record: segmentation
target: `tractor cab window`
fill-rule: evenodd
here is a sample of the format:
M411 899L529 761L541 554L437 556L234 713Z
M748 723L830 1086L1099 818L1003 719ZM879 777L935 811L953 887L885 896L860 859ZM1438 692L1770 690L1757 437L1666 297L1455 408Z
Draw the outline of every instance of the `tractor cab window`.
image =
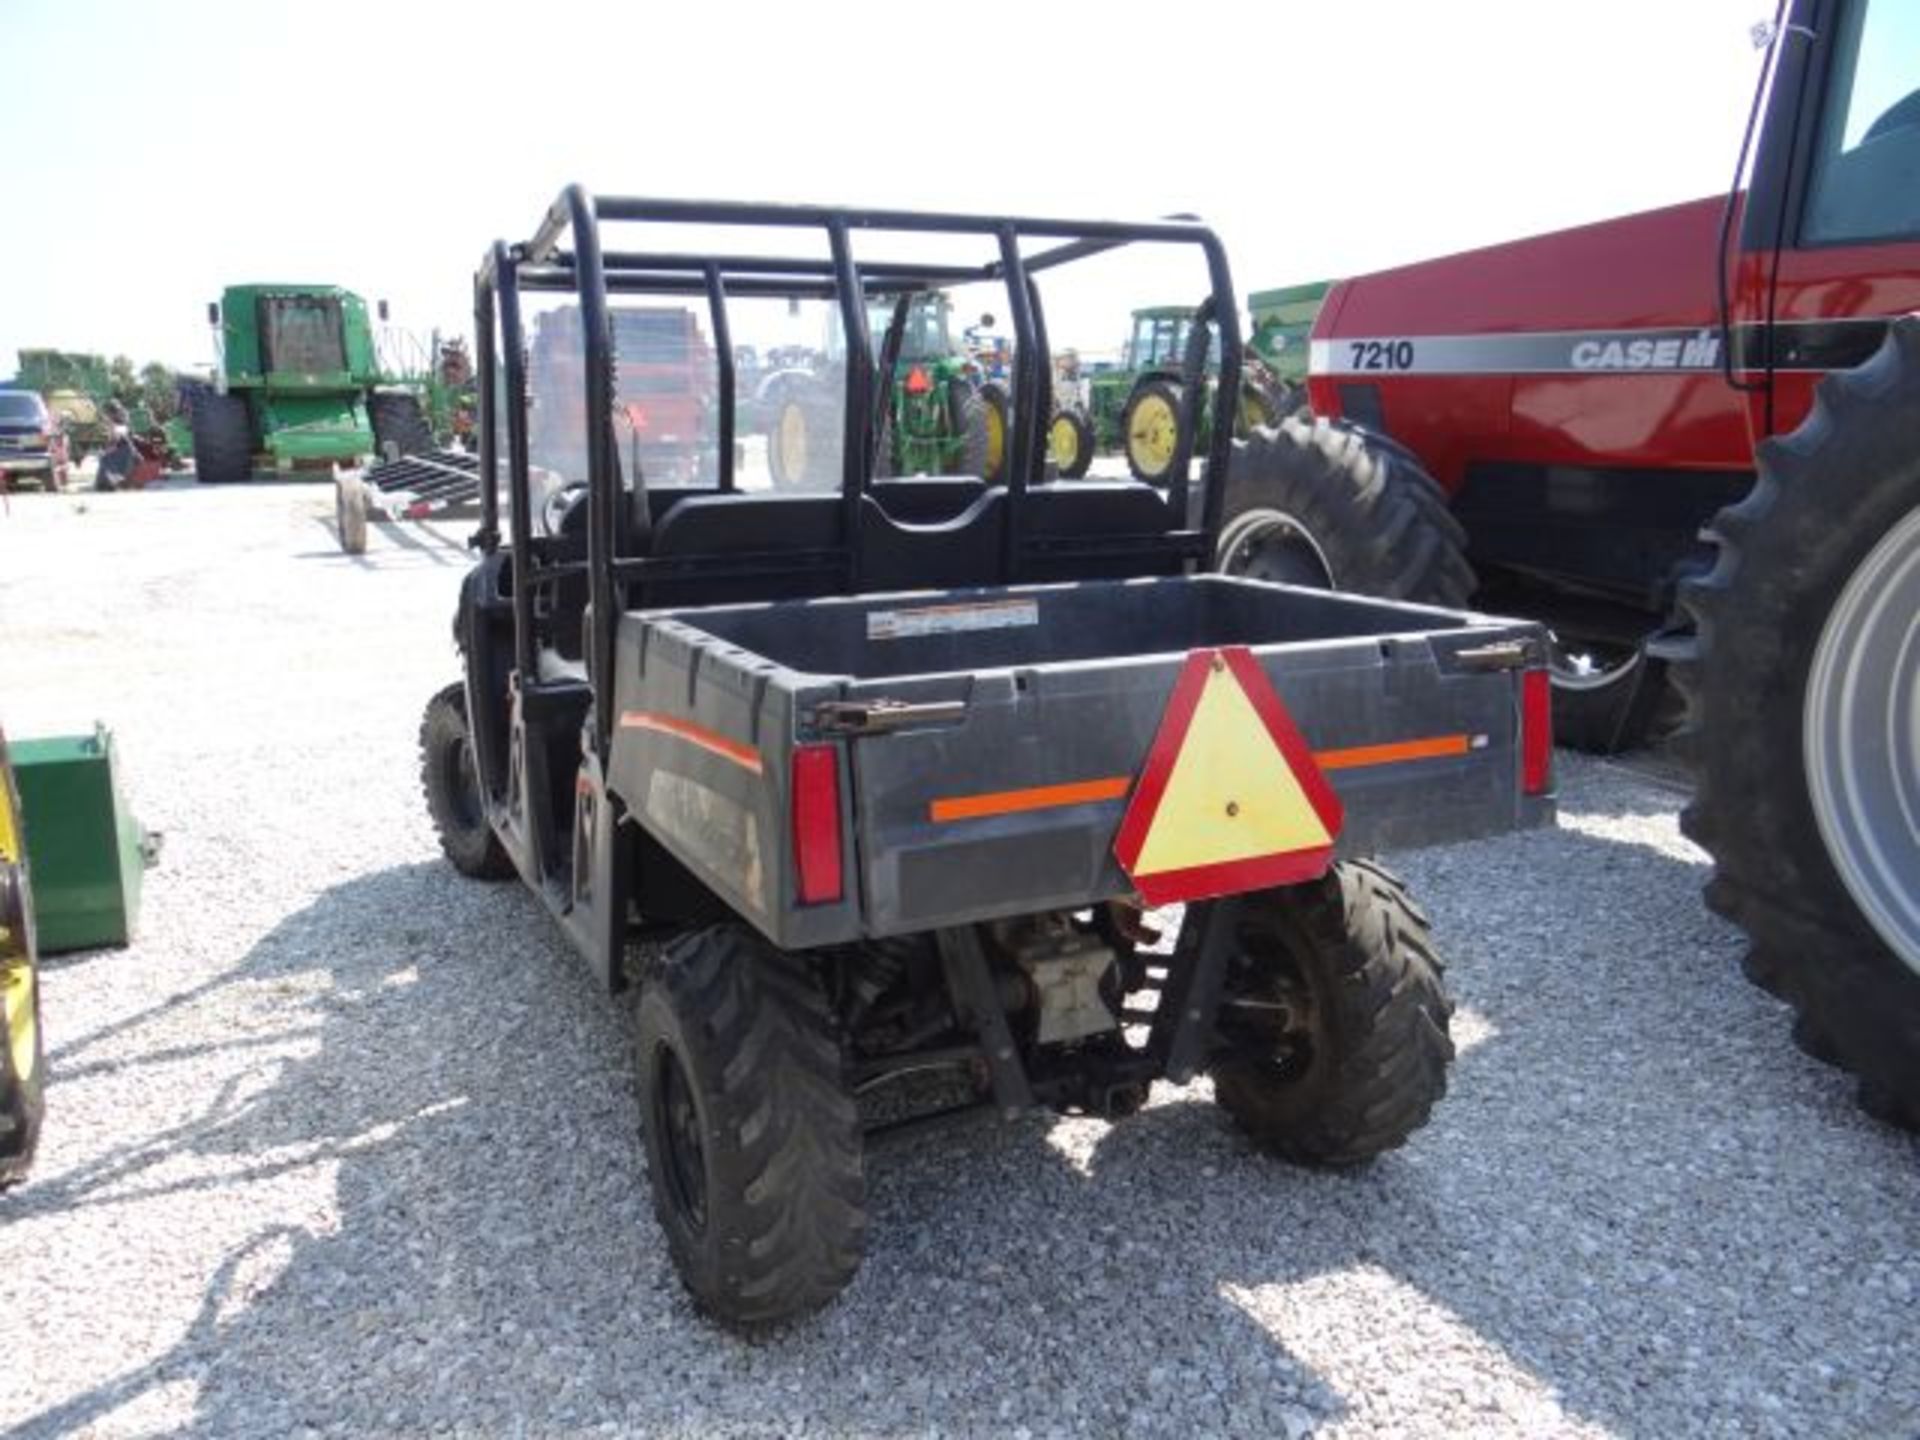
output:
M264 349L263 362L268 371L301 374L338 373L347 369L340 301L329 296L267 296L260 300Z
M1872 242L1920 235L1920 10L1908 0L1858 0L1841 13L1832 43L1832 65L1820 113L1802 231L1803 242L1818 244Z
M930 293L912 298L902 333L900 359L907 362L947 358L956 353L950 326L951 303L945 295ZM877 355L893 317L896 300L890 297L869 302L869 328Z

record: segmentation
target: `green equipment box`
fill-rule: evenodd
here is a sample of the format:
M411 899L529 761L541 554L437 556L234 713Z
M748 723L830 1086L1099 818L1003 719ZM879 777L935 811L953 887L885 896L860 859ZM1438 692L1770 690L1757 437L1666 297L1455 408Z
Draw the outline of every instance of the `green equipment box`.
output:
M128 812L119 784L116 752L110 731L97 726L94 733L12 741L10 749L21 801L35 907L39 949L43 954L122 945L130 942L136 926L143 873L157 853L155 841Z

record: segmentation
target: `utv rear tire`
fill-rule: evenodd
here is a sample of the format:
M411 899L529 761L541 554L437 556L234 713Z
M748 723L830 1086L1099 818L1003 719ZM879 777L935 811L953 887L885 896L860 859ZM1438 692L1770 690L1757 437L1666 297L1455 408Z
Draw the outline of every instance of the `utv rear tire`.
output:
M1913 887L1920 870L1920 837L1912 807L1920 793L1920 724L1898 711L1920 688L1920 399L1920 322L1903 318L1865 366L1821 380L1813 412L1797 431L1759 447L1757 483L1744 501L1721 511L1707 532L1720 551L1711 573L1681 585L1681 604L1697 626L1694 657L1673 667L1688 708L1682 743L1697 764L1696 792L1681 825L1715 860L1706 902L1748 933L1747 975L1795 1009L1794 1037L1804 1050L1859 1077L1862 1107L1885 1121L1920 1130L1920 903Z
M456 682L436 694L427 706L420 732L423 791L443 852L458 871L473 878L502 879L514 875L514 867L487 820L471 740L464 685Z
M803 960L777 950L744 924L729 922L683 935L650 959L641 977L635 1024L639 1091L653 1204L679 1276L701 1309L727 1325L745 1328L773 1325L823 1308L850 1283L862 1259L866 1221L862 1139L856 1102L844 1079L842 1053L827 1000Z
M1466 534L1448 508L1443 490L1407 451L1360 428L1325 420L1289 420L1233 441L1216 566L1221 572L1456 608L1463 607L1477 585L1465 553Z
M387 459L389 443L400 456L424 453L434 448L433 436L418 397L410 392L375 391L368 398L367 405L369 420L374 437L376 458Z
M1429 923L1394 875L1368 861L1338 863L1318 882L1252 894L1243 899L1220 1029L1231 1053L1210 1066L1217 1101L1260 1148L1297 1163L1336 1167L1357 1164L1400 1145L1426 1122L1445 1091L1454 1049L1448 1032L1452 1006L1442 984L1442 966L1432 949ZM1286 1007L1234 1009L1236 998Z
M248 403L243 395L206 390L193 397L190 424L196 478L199 483L216 484L243 482L251 478L253 457L252 427Z

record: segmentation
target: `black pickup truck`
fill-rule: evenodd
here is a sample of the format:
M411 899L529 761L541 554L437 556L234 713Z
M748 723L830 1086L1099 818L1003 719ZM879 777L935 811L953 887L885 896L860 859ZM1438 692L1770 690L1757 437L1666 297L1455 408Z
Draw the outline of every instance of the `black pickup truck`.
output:
M652 1199L681 1277L706 1311L735 1326L773 1323L826 1304L855 1274L865 1225L862 1145L907 1082L942 1076L959 1109L1052 1107L1120 1117L1143 1105L1151 1081L1211 1074L1219 1103L1267 1150L1305 1164L1350 1165L1406 1140L1445 1090L1450 1010L1425 918L1374 853L1545 825L1553 816L1544 637L1535 625L1206 573L1220 524L1221 476L1265 463L1261 433L1240 441L1218 413L1207 454L1160 484L1062 480L1049 467L1041 424L1051 369L1040 283L1054 268L1126 245L1180 247L1204 260L1224 382L1184 403L1231 405L1242 347L1224 250L1197 222L1129 224L594 197L569 188L525 243L493 246L476 277L482 518L454 626L466 673L431 701L421 730L425 786L446 855L468 875L521 877L544 900L607 987L632 999ZM1001 286L1018 342L1005 482L970 476L875 477L910 298L953 284ZM730 307L744 296L832 304L850 338L837 487L794 494L747 485L735 419ZM704 297L718 382L707 483L652 484L620 437L610 308L634 295ZM583 318L585 464L554 502L535 506L527 433L529 397L523 302L563 294ZM689 225L807 237L815 258L602 247L605 229L653 234ZM869 260L868 242L904 234L966 241L978 259ZM872 301L894 302L885 333L868 330ZM1178 926L1170 949L1149 946L1154 921Z

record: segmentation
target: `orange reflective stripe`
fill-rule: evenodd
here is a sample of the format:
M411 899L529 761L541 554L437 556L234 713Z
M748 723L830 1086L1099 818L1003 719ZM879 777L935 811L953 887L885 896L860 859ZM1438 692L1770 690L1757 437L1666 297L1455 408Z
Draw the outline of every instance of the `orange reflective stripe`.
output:
M1125 796L1133 782L1127 775L1083 781L936 799L930 804L930 818L935 822L948 822L1079 804L1115 800Z
M936 799L930 803L930 819L943 823L1123 798L1133 784L1129 777L1108 778ZM1315 761L1322 770L1332 771L1470 754L1473 740L1464 733L1313 752Z
M652 712L624 712L619 719L621 728L646 730L675 737L739 766L757 775L762 772L762 760L757 750L693 723Z
M1324 770L1360 768L1406 761L1464 755L1471 751L1471 740L1467 734L1455 734L1315 752L1315 761Z

